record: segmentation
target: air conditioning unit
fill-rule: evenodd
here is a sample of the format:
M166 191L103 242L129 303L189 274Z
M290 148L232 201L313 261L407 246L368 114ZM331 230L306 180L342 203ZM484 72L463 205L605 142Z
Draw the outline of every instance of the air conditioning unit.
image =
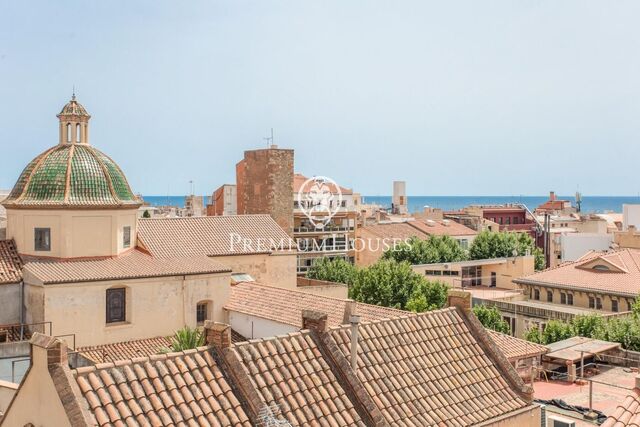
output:
M565 418L557 416L549 416L548 418L547 427L576 427L576 422L572 420Z

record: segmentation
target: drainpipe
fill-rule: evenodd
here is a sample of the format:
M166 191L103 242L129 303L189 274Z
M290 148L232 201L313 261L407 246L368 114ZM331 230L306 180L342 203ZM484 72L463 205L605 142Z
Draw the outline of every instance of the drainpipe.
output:
M353 371L357 373L357 355L359 335L359 327L360 317L356 315L352 315L350 318L351 330L351 359L350 361Z
M20 299L19 318L20 326L21 324L20 331L20 340L24 340L24 325L25 321L24 316L25 318L24 308L25 304L24 299L24 282L23 279L20 283Z

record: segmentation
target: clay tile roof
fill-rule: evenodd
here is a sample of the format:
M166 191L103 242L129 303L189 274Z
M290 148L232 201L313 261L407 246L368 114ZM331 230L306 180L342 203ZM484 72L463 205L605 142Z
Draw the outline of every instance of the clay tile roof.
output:
M0 240L0 285L5 284L18 283L22 281L22 271L23 263L17 251L17 248L13 240Z
M435 235L440 236L444 235L453 236L470 236L479 234L476 231L464 225L452 220L417 220L413 221L409 221L408 224L420 230L428 235Z
M640 427L640 397L634 394L630 394L625 399L605 421L600 427Z
M200 255L213 256L258 253L269 253L275 249L270 242L275 242L278 246L281 241L286 249L291 237L268 215L235 215L233 216L218 216L179 218L140 219L138 227L138 239L141 245L156 257L176 257ZM249 244L238 243L239 239Z
M141 339L101 345L80 347L75 350L86 358L95 363L102 363L150 356L160 354L163 349L170 349L172 344L172 337L155 337L151 338ZM232 342L236 343L247 341L247 338L232 329L231 334Z
M567 288L573 288L590 291L597 291L634 297L640 294L640 249L624 249L602 253L595 252L582 257L578 261L564 263L558 266L514 280L516 283L536 285L555 286Z
M221 370L207 349L202 349L138 359L124 363L107 363L88 368L80 368L73 371L79 388L99 426L128 425L151 425L155 426L176 425L251 426L249 419L240 403L240 399L231 388Z
M365 426L352 402L322 355L311 335L308 331L266 340L255 340L233 346L233 351L244 366L253 385L264 402L273 402L280 410L280 415L288 420L292 426L324 425L329 426Z
M502 372L484 352L474 337L470 328L454 307L408 317L360 324L360 332L357 376L381 411L390 425L474 425L528 406L526 402L509 386ZM329 331L348 361L350 357L350 327L338 327Z
M229 268L205 256L186 258L158 259L148 255L138 250L133 250L116 258L64 261L50 261L38 260L27 263L24 267L25 272L29 272L45 284L86 282L95 281L131 279L185 275L210 274L230 271Z
M503 353L509 361L513 361L541 355L546 353L550 350L542 345L534 343L508 335L487 329L488 334L493 340L496 345Z
M308 309L320 311L328 315L327 326L337 326L342 324L347 300L322 296L300 291L270 286L254 282L241 282L232 286L229 299L224 309L250 315L290 325L298 328L302 328L302 311ZM367 321L406 316L407 312L400 310L361 303L356 303L356 312L360 317L362 321Z
M381 238L396 239L400 239L404 240L412 237L416 237L420 239L426 239L430 236L418 228L413 227L406 222L400 223L374 224L364 226L358 228L359 232L369 232Z
M160 353L161 349L166 348L170 348L172 340L168 337L155 337L145 339L133 340L122 342L95 346L79 347L76 350L80 355L96 363L102 363L148 356Z

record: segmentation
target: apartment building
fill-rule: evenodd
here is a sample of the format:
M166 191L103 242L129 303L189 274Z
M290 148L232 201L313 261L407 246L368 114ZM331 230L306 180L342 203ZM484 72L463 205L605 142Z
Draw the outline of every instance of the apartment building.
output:
M294 221L293 236L297 244L298 254L298 263L297 270L300 275L305 274L318 258L326 257L333 258L342 258L352 263L355 263L355 251L353 245L356 236L358 212L359 195L354 194L352 190L329 182L325 183L327 189L331 195L340 194L340 198L336 198L327 201L330 212L318 213L318 215L326 215L327 220L317 221L310 213L315 195L311 193L310 179L301 174L295 173L293 181L293 217Z
M209 216L216 216L235 215L238 213L237 206L237 186L234 184L224 184L215 190L212 194L210 202L206 205L206 214Z

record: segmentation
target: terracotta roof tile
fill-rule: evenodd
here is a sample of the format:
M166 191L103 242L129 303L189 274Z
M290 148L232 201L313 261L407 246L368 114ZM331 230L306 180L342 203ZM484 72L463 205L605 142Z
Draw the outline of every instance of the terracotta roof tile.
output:
M417 220L413 221L409 221L408 224L420 230L429 235L435 235L442 236L440 235L459 236L473 236L478 234L476 231L462 224L452 220Z
M18 283L22 281L22 271L23 263L18 253L14 240L0 240L0 285L5 284Z
M93 281L115 280L184 275L207 274L225 272L230 272L229 268L205 256L195 256L187 258L157 259L138 250L133 250L127 253L115 258L85 260L57 261L38 260L29 262L25 265L24 269L46 284L65 283L73 283Z
M401 426L426 425L466 425L477 424L503 414L526 407L527 403L508 386L501 372L485 354L468 327L456 309L451 308L407 317L361 324L359 346L357 375L390 424ZM347 359L350 358L350 327L333 328L330 333Z
M94 346L80 347L75 350L82 355L95 363L99 363L131 359L137 357L144 357L160 353L161 348L169 348L171 345L171 339L167 337L156 337L147 339L133 340L116 343Z
M309 332L301 332L266 340L255 340L233 346L233 351L244 366L262 400L277 405L282 417L286 418L293 426L311 425L342 426L361 426L365 425L329 366L325 360Z
M305 292L266 285L254 282L241 282L232 286L229 299L224 309L250 315L294 326L298 328L302 328L302 311L308 309L320 311L328 315L327 325L332 326L342 325L347 300L317 295ZM356 313L360 316L362 321L377 320L402 316L407 316L407 312L400 310L361 303L356 303Z
M508 335L487 329L488 334L493 340L496 345L503 353L508 360L512 361L541 355L546 353L549 351L547 347Z
M631 394L625 398L625 399L606 420L600 427L640 427L640 397L635 394Z
M269 253L275 249L271 242L275 242L278 246L282 241L284 247L288 248L290 237L269 215L237 215L233 216L214 216L204 217L139 219L138 239L142 246L146 249L155 257L167 258L199 255L212 256L258 253ZM248 242L248 244L238 243L238 239Z
M576 261L564 263L558 266L514 280L516 283L533 284L543 284L549 286L556 286L611 293L635 297L640 293L640 249L622 249L603 253L592 253L585 256ZM592 268L596 266L605 266L608 270Z
M174 353L117 365L111 364L102 364L95 367L75 370L75 379L99 426L113 425L122 422L126 425L178 425L182 423L189 425L252 426L236 395L232 391L221 371L207 350L203 348L196 351Z

